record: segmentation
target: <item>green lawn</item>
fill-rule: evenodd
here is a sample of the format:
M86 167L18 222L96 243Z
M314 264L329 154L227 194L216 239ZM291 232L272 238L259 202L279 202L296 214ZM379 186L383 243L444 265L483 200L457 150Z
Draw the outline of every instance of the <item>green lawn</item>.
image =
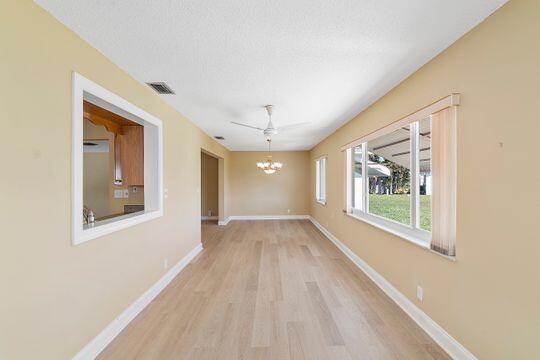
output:
M410 199L409 195L375 195L369 194L369 212L376 215L409 225L410 223ZM431 227L430 195L420 195L420 227L425 230L430 231Z

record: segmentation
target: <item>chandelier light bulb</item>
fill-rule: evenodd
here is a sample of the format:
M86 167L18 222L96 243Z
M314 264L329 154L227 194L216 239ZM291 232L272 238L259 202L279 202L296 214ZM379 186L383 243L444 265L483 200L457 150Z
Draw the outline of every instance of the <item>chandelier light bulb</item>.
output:
M283 167L283 163L276 161L274 162L271 157L271 155L268 155L267 159L261 162L257 162L256 164L257 168L263 170L265 174L272 174L279 170ZM270 154L271 139L267 139L269 148L269 152Z

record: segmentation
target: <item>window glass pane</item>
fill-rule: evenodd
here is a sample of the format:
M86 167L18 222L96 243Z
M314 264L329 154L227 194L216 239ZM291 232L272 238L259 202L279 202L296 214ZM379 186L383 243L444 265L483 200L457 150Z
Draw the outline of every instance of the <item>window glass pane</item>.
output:
M324 201L325 199L325 184L326 164L326 159L324 158L325 159L321 159L320 172L320 197L321 201Z
M362 195L363 178L362 173L362 147L361 145L352 149L353 158L352 159L353 164L352 165L352 207L356 209L363 210Z
M319 200L320 198L320 160L317 160L316 163L316 199Z
M431 156L431 122L430 118L419 121L419 179L418 179L420 199L420 228L424 230L431 231L431 199L432 189Z
M368 142L368 158L369 196L368 200L369 208L369 213L383 217L403 224L410 225L411 221L410 197L411 185L410 180L411 174L410 170L411 166L410 141L410 126L405 126L399 129Z

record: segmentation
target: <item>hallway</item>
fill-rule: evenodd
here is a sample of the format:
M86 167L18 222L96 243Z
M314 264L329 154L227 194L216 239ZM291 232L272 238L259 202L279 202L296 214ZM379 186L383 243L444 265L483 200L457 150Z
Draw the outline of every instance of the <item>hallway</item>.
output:
M213 222L204 222L202 226L204 251L173 280L169 285L100 355L100 359L367 359L447 359L447 355L396 305L307 220L284 221L232 221L227 227L219 227Z

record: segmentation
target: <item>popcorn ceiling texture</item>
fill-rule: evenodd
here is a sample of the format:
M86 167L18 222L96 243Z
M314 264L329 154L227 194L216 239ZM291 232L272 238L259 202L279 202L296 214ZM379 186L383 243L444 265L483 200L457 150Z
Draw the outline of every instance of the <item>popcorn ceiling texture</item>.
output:
M37 0L40 5L119 66L141 82L164 81L176 91L176 95L162 96L166 101L210 135L223 135L226 140L221 142L231 150L266 150L262 133L233 125L229 121L245 122L263 128L268 120L262 106L269 103L276 105L274 116L276 126L311 120L311 125L277 135L273 143L274 150L301 150L310 149L484 19L503 4L506 0L458 0L454 1L396 0L287 0L265 1L240 0L224 1L158 1L128 0L106 1L75 0L71 1Z

